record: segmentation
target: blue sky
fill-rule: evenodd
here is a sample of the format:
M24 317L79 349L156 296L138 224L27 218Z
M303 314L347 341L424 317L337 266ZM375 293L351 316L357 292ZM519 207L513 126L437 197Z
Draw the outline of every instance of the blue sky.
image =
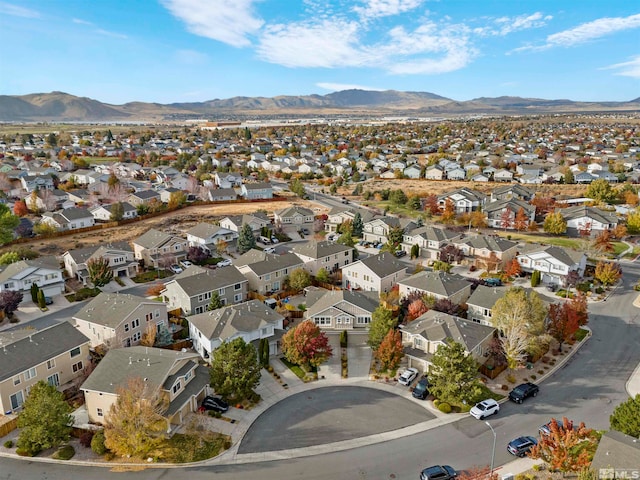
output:
M237 96L319 95L350 88L430 92L457 100L506 95L586 101L625 101L640 97L640 2L627 0L275 0L0 0L0 94L16 95L57 90L116 104L134 101L169 103L207 100Z

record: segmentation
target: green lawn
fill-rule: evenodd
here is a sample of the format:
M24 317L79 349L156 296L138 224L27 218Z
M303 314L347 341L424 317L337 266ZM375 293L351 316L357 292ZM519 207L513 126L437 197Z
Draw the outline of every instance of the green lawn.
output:
M152 270L141 273L131 279L136 283L144 283L158 279L162 279L168 277L173 274L165 270Z
M296 365L290 362L284 357L283 356L280 360L297 376L302 380L304 381L307 374L305 372L299 365ZM317 369L312 367L311 373L312 372L313 373L317 372Z
M619 255L623 252L628 248L627 244L623 242L614 242L613 245L614 248L613 255L617 257Z
M588 334L589 333L588 330L581 328L575 333L575 340L579 342L583 340Z
M166 440L165 444L161 447L163 451L161 460L173 463L186 463L202 461L216 456L226 449L230 448L231 442L229 436L211 432L205 433L201 431L196 434L175 434Z
M495 231L495 233L502 237L509 238L516 241L522 241L530 243L542 243L550 245L565 247L575 249L580 249L584 240L574 238L562 237L557 237L524 233L510 232Z

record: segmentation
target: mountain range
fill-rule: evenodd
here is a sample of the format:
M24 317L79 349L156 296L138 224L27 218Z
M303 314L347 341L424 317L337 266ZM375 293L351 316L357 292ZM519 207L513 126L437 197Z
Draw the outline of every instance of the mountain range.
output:
M94 99L76 96L62 92L41 93L16 96L0 95L0 122L31 122L52 121L56 122L157 121L176 121L200 118L213 120L259 118L286 116L292 117L325 116L387 116L442 117L473 115L508 115L618 112L623 113L640 112L640 97L627 102L578 102L564 99L552 100L504 96L493 98L482 97L467 101L458 101L427 92L371 91L352 89L320 95L261 97L237 97L199 102L165 104L138 102L131 102L121 105L107 104Z

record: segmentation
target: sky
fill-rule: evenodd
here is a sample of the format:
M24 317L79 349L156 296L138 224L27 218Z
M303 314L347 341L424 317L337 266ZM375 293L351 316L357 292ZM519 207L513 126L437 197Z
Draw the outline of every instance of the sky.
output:
M0 0L0 96L61 91L114 104L136 101L165 103L206 101L237 96L320 95L348 89L430 92L459 101L482 97L512 96L583 101L627 101L640 97L640 2L634 0L109 0Z

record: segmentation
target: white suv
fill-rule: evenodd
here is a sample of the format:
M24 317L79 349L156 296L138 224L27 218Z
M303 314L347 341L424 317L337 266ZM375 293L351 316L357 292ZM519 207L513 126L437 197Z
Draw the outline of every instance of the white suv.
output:
M411 367L406 370L402 373L398 379L399 383L406 386L410 385L417 376L419 372L416 368Z
M470 415L477 419L482 420L487 417L494 414L498 413L500 406L495 400L491 399L486 399L476 404L470 411Z

